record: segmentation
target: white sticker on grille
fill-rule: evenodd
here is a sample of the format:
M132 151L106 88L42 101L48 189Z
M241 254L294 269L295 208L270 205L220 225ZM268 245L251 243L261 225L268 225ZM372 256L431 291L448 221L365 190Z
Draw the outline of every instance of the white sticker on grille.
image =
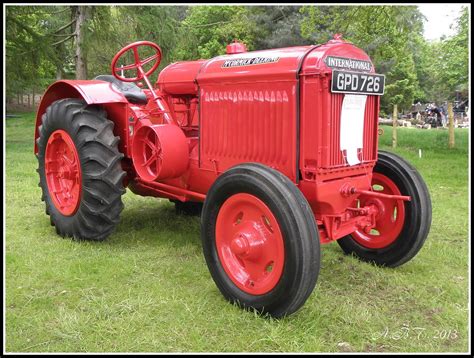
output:
M358 150L363 148L363 136L364 124L365 110L367 95L358 95L346 94L343 100L341 112L340 139L340 150L344 152L345 150L345 159L350 166L361 163L358 156Z

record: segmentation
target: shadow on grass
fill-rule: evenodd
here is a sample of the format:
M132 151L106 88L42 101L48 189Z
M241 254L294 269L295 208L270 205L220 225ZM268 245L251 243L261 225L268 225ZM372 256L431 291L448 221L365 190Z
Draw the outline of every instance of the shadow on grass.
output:
M122 245L132 241L134 244L157 245L161 245L173 247L182 247L192 245L201 248L200 233L200 217L182 214L178 214L175 209L174 204L158 200L155 202L151 201L152 205L148 204L142 206L134 205L126 206L122 213L120 222L115 232L105 241L112 245Z
M73 240L88 245L102 245L121 251L134 251L147 250L159 247L166 249L178 249L182 248L186 251L193 252L202 250L200 222L200 216L194 216L176 213L174 204L167 201L152 198L137 202L132 198L122 211L120 223L110 237L102 242L83 240ZM368 275L384 272L397 274L404 272L409 275L429 269L429 265L424 261L418 259L396 268L391 268L360 260L354 255L346 255L336 242L321 246L321 268L320 277L340 272L341 277L347 277L346 272L351 272L352 275L359 270L365 274L361 276L361 280L367 280ZM353 276L349 281L354 280Z

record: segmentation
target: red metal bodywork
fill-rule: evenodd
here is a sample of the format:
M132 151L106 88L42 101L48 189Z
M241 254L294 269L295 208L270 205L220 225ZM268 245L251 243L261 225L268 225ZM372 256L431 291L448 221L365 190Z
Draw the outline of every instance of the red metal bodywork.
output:
M34 150L36 154L38 150L36 143L39 134L38 128L42 121L42 116L46 110L54 101L64 98L78 98L83 99L89 104L95 104L102 105L106 110L110 118L114 120L115 124L114 133L122 138L120 145L120 150L124 153L128 153L128 144L127 121L129 109L129 103L122 93L113 87L110 83L96 80L62 80L54 83L49 87L43 96L37 112L35 130L35 143Z
M366 102L363 145L360 165L348 166L339 147L340 112L344 95L330 92L331 70L324 61L328 55L371 61L365 52L346 41L335 39L323 45L293 47L261 51L233 53L208 60L188 61L171 64L161 71L155 87L159 100L148 90L144 90L150 100L146 105L131 104L108 83L100 81L60 81L50 86L42 101L38 112L37 127L41 122L41 115L54 100L67 97L84 98L88 104L102 104L107 111L109 118L116 123L115 131L121 138L120 150L125 154L124 168L128 173L128 185L135 193L184 201L203 201L208 190L218 176L232 166L246 162L259 162L280 171L293 181L304 194L311 206L320 229L321 241L328 242L373 224L373 210L368 208L365 213L353 207L360 193L371 189L372 171L377 159L377 125L380 97L369 95ZM169 108L169 113L185 134L189 152L189 164L183 175L176 178L151 181L138 176L133 167L131 146L136 132L142 127L165 124L163 107ZM258 57L270 59L268 63L226 67L226 61ZM347 185L355 190L342 192Z

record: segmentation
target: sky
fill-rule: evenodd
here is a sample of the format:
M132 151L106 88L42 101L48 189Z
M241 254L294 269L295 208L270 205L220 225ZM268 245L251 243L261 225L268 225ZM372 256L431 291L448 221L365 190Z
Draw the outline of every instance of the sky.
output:
M427 20L424 24L424 37L429 40L438 40L442 35L451 36L456 32L452 29L450 29L450 25L454 23L455 19L459 16L462 6L466 6L468 4L421 4L417 6Z

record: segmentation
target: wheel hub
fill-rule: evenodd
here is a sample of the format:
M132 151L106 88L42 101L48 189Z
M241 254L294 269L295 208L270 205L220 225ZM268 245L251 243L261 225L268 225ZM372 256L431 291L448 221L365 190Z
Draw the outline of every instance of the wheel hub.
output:
M380 219L385 215L386 209L384 203L379 199L375 198L371 198L365 202L365 206L369 206L368 214L373 214L376 220Z
M352 235L355 241L361 245L373 249L380 249L388 246L395 241L402 231L405 220L405 205L403 200L387 198L374 198L363 194L359 196L360 207L369 207L373 214L375 219L375 225L366 227L356 231ZM388 177L380 173L373 173L372 186L373 190L388 195L402 195L396 184Z
M239 257L249 259L254 259L258 258L261 253L261 249L265 246L265 234L264 230L254 227L255 223L250 221L248 222L242 223L240 230L235 236L235 237L230 243L230 248L233 253Z
M241 256L245 256L248 252L249 250L249 246L248 241L243 234L239 234L237 238L233 239L230 246L232 251L235 255Z

